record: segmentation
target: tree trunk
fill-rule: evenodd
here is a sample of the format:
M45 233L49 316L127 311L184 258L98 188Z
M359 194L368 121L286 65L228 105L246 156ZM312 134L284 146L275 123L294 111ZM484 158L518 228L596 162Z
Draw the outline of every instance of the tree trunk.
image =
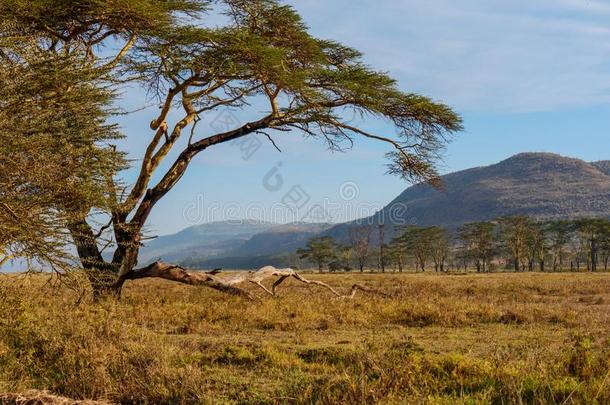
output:
M596 270L597 272L598 254L597 243L597 239L593 238L591 241L591 271L595 272Z
M380 264L381 272L385 274L385 238L384 225L379 225L379 232L380 254Z
M89 224L84 219L74 223L68 224L68 228L74 241L80 261L86 276L91 286L94 299L95 301L106 295L115 293L115 286L118 276L118 268L115 264L106 262L103 257L97 245L96 238Z

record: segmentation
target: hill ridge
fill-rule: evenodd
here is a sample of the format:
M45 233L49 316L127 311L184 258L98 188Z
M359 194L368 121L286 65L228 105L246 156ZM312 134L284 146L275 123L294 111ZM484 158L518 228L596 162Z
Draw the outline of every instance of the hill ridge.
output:
M464 223L495 219L502 216L522 214L540 218L610 217L610 161L604 161L589 163L579 159L546 152L526 152L512 156L495 164L462 170L442 176L444 187L440 191L426 184L420 184L407 188L372 218L366 219L367 223L384 223L392 225L420 225L424 226L439 225L454 229ZM329 235L345 240L348 224L341 224L328 231Z

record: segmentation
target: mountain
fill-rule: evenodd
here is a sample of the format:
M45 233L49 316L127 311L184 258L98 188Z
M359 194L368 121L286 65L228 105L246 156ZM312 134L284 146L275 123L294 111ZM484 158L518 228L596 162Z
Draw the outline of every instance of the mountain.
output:
M333 224L319 223L292 223L284 225L276 225L267 230L253 236L246 241L234 247L234 249L213 257L201 255L188 257L180 263L188 267L211 268L221 267L226 268L250 268L261 267L265 265L273 265L277 267L295 266L295 256L290 254L306 245L309 239L318 235L331 228Z
M588 217L610 217L610 161L591 163L550 153L523 153L493 165L465 170L443 176L444 189L439 190L425 184L410 187L373 217L368 219L368 223L378 223L383 219L384 223L395 225L420 225L424 226L439 225L454 229L464 223L489 220L504 216L522 214L542 219ZM331 229L327 234L344 240L350 224L342 224Z
M593 165L604 173L608 175L610 175L610 160L606 160L608 161L601 161L592 163L592 165Z
M157 238L149 242L141 249L139 261L145 263L162 258L167 261L180 261L190 257L209 257L221 255L234 249L255 235L270 229L278 224L251 220L239 220L237 221L228 221L214 222L190 227L178 233Z
M249 220L233 221L215 222L191 227L172 235L159 237L147 243L145 247L141 249L139 261L144 264L161 258L166 261L190 264L196 263L199 267L219 267L248 268L247 264L253 262L253 258L258 257L260 262L273 261L279 264L284 263L285 259L278 259L282 254L291 253L304 246L309 239L332 227L332 224L299 223L279 224Z
M287 252L293 252L305 246L310 238L315 236L331 228L333 224L301 223L295 223L291 224L277 226L255 235L238 248L234 253L244 256L274 255Z

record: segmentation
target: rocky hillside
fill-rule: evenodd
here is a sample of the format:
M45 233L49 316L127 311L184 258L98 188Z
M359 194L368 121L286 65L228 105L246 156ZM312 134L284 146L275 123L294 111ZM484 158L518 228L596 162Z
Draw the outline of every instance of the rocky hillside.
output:
M610 160L606 160L608 161L601 161L592 163L593 165L603 172L609 175L610 175Z

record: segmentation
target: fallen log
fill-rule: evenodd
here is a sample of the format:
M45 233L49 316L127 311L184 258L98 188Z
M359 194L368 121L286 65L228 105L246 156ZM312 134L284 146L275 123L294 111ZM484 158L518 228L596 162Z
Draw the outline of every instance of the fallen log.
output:
M256 271L244 272L229 278L222 277L220 269L216 269L210 272L189 271L180 266L170 264L159 261L142 268L134 270L125 275L120 281L148 278L159 278L195 286L205 286L231 295L240 296L252 300L257 300L253 295L238 286L245 283L250 283L255 285L271 296L277 296L277 289L287 279L292 278L304 284L320 286L326 289L338 298L353 299L358 291L386 297L389 295L375 289L357 284L353 285L349 294L345 295L340 293L328 284L321 281L307 279L290 268L278 269L272 266L266 266ZM269 279L275 279L270 290L262 282Z

